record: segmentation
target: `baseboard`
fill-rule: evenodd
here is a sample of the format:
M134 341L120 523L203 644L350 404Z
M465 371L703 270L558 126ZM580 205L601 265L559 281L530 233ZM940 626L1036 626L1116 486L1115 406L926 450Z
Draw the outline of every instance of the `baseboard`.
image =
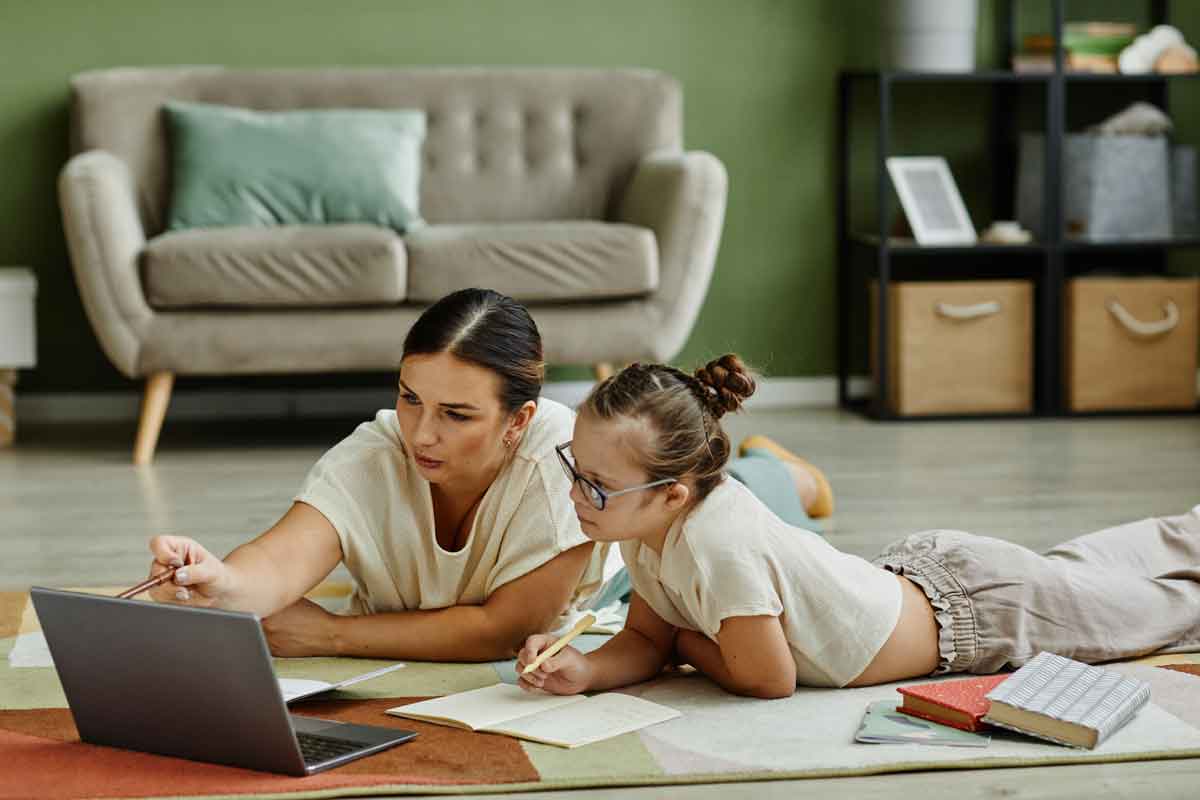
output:
M271 419L368 417L378 409L392 407L395 402L394 390L368 389L236 390L182 390L173 393L167 415L167 421L210 421L244 419ZM136 391L97 393L21 393L18 386L16 405L18 424L136 422L142 394ZM746 405L748 409L778 409L812 407L831 407L837 404L837 379L830 376L769 378L760 381L758 390ZM593 384L589 381L563 381L545 384L544 396L575 407L583 400ZM869 384L866 377L851 378L851 395L860 396L867 392Z
M395 402L394 390L365 389L241 390L185 390L173 393L167 417L168 421L208 421L248 419L346 418L371 416L377 409L392 407ZM102 393L21 393L18 386L16 408L18 424L136 422L142 394L134 391ZM747 403L747 410L832 407L837 405L837 379L831 376L767 378L760 380L758 390ZM544 396L571 406L579 405L593 384L589 381L562 381L545 384ZM870 380L865 376L851 376L849 390L851 397L866 397L870 391ZM1200 375L1198 371L1196 392L1200 396Z

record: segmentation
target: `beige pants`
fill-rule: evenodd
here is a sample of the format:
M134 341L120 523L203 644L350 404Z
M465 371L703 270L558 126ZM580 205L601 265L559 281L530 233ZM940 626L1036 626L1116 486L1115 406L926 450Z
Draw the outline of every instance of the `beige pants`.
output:
M1076 538L1040 554L1016 544L957 531L937 530L914 534L887 547L873 563L917 582L931 600L939 626L940 661L936 672L966 672L986 674L1019 667L1042 650L1090 663L1172 652L1200 651L1200 505L1186 515L1141 520Z

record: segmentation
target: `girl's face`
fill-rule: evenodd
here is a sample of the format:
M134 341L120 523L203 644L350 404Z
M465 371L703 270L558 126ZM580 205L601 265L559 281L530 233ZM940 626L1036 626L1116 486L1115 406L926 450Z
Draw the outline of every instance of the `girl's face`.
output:
M579 482L574 482L570 495L584 534L595 541L643 540L656 550L661 550L661 543L672 522L686 508L689 489L685 482L644 489L609 498L603 510L596 509L589 501ZM636 448L647 441L648 432L641 421L632 419L602 420L582 410L576 419L570 452L577 472L606 492L615 492L649 482L650 478L638 464Z
M447 353L408 355L401 364L396 411L403 438L422 476L434 484L471 487L490 481L510 448L504 446L505 435L516 442L517 436L533 415L534 405L530 403L513 415L506 413L500 402L500 377L491 371Z

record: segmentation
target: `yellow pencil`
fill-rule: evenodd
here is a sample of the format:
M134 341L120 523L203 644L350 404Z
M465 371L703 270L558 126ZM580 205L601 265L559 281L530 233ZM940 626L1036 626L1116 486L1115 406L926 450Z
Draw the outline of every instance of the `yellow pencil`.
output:
M595 615L588 613L575 624L573 628L543 651L530 663L522 670L522 674L526 674L536 669L545 661L558 652L589 627L597 621Z

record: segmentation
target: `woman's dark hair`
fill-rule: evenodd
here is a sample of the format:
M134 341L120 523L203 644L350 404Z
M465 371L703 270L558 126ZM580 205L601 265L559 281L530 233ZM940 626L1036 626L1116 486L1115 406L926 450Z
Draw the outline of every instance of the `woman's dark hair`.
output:
M650 430L650 440L638 453L639 464L651 480L692 478L696 487L696 500L702 500L720 483L731 449L731 441L718 420L728 411L737 411L756 388L754 375L736 354L726 354L689 374L670 366L659 364L633 364L593 388L580 410L606 420L625 417L643 420Z
M527 401L537 401L543 384L545 370L541 337L536 325L524 306L507 296L490 289L469 288L457 291L445 296L424 311L409 331L404 342L403 357L446 353L489 370L498 375L501 381L500 402L507 412L515 412Z

